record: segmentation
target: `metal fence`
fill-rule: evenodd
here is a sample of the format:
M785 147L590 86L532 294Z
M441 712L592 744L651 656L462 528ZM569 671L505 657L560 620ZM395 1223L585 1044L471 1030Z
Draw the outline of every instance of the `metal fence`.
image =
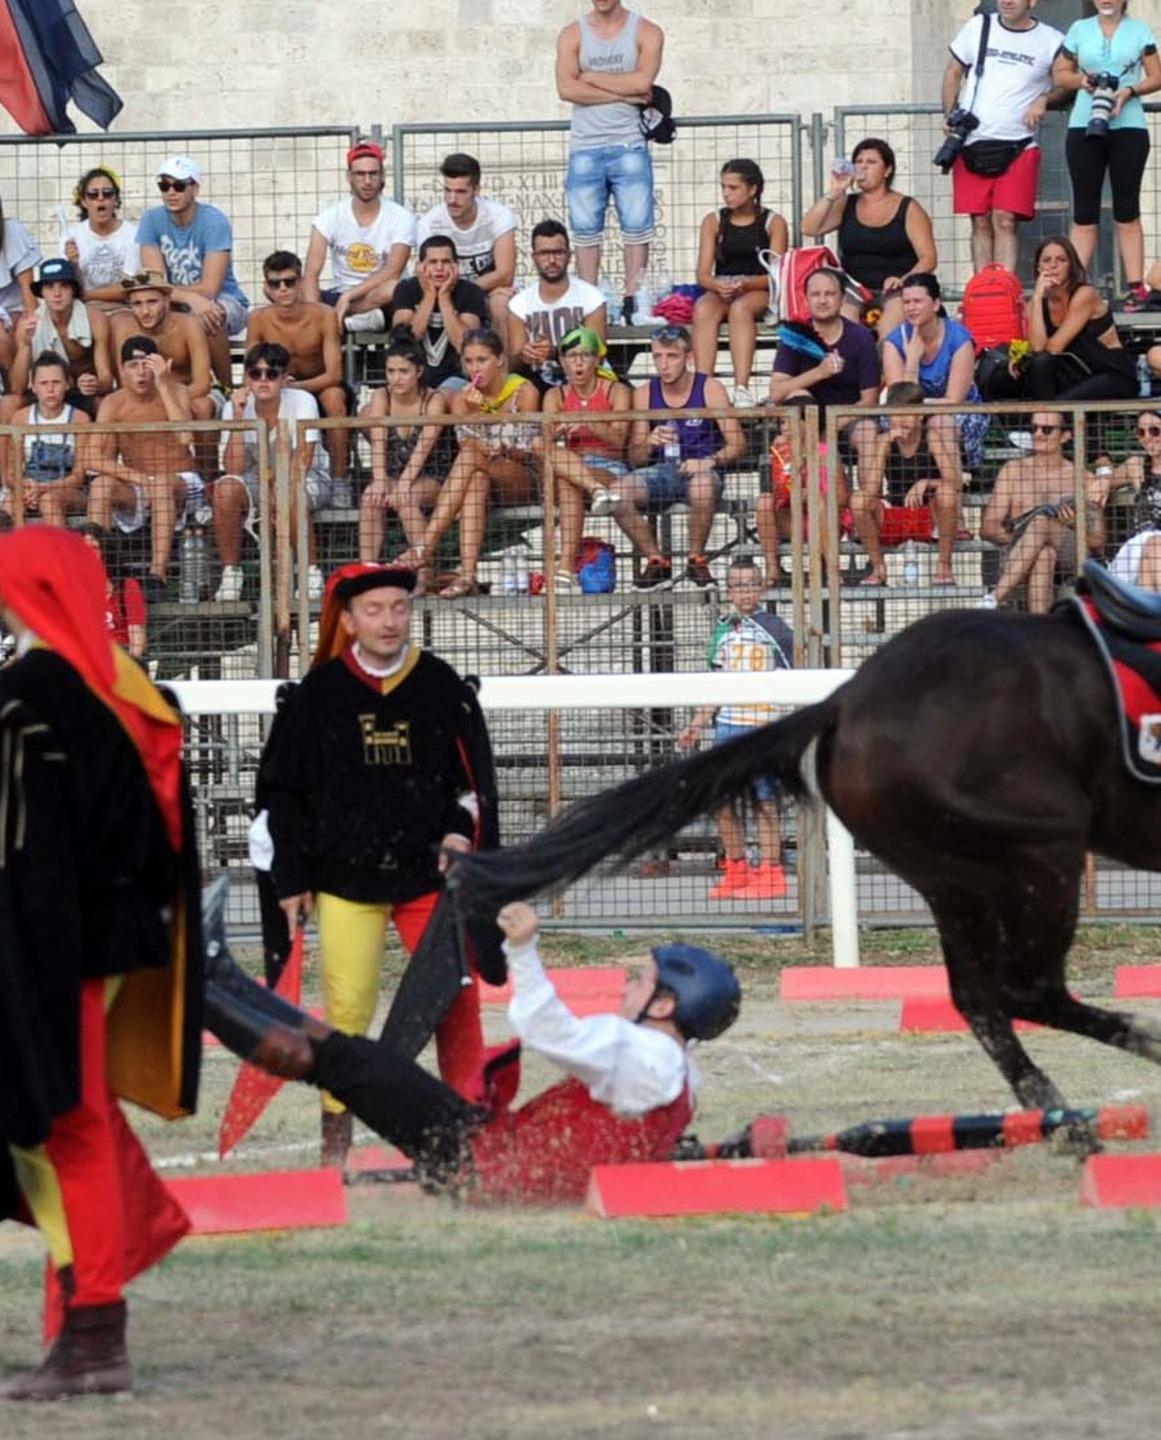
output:
M719 172L725 161L744 156L760 164L767 180L762 203L784 216L796 238L804 197L804 143L811 130L797 113L681 118L678 140L671 146L652 146L658 234L651 248L650 272L655 288L667 280L692 283L696 270L699 226L704 214L720 209ZM422 213L443 199L438 165L447 153L465 151L477 157L484 171L483 192L507 205L517 214L520 251L526 256L530 230L540 220L551 217L568 223L563 189L568 160L568 122L411 124L395 126L392 133L392 166L396 201ZM623 276L620 238L615 216L611 209L605 239L602 273L615 287Z
M108 165L121 177L122 216L135 221L161 201L155 185L156 167L174 153L190 153L202 168L201 198L223 210L233 225L235 271L252 304L262 302L261 261L275 249L290 249L305 257L311 221L323 207L347 192L345 153L360 132L354 126L63 135L47 137L0 136L0 188L5 214L21 220L39 243L46 258L63 253L62 228L83 217L71 197L81 176L94 165Z

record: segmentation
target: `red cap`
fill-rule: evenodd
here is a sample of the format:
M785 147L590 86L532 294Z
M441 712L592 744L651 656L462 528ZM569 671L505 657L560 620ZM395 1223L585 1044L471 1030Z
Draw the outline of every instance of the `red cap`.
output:
M383 165L384 161L384 150L378 145L369 141L360 141L348 150L346 158L347 168L349 169L356 159L368 157L373 158Z

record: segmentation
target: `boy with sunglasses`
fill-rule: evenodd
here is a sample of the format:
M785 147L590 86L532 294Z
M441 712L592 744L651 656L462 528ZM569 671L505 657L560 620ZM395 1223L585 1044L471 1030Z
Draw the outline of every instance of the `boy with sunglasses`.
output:
M246 333L246 349L266 341L284 347L289 353L289 385L314 397L322 415L339 419L353 412L354 393L345 386L342 376L343 358L338 320L332 307L305 297L302 260L293 252L278 250L267 256L263 263L264 290L269 304L259 307L249 318ZM349 462L348 434L341 430L329 430L324 435L333 476L346 479Z
M165 160L156 173L162 204L145 212L139 224L138 237L143 268L164 273L173 286L173 301L193 314L207 335L215 374L224 385L231 385L229 338L245 330L249 301L238 283L232 265L232 228L226 215L215 206L199 202L201 169L189 155L177 155Z
M981 537L1007 550L998 584L978 602L981 609L996 609L1021 585L1027 582L1027 608L1030 613L1047 613L1053 603L1057 579L1070 580L1076 568L1074 460L1064 454L1064 445L1073 436L1061 411L1034 412L1031 425L1032 454L1005 463L998 475L980 526ZM1103 506L1108 495L1096 477L1086 475L1086 539L1089 550L1099 555L1104 539Z
M309 511L346 500L336 496L327 453L317 429L308 428L319 419L319 407L313 395L291 384L289 351L281 345L264 341L250 348L244 358L245 383L234 391L222 414L223 423L238 419L264 422L272 448L278 421L291 420L290 522L292 536L297 530L297 505L303 497ZM243 588L241 553L243 527L258 502L260 492L259 445L257 430L235 430L228 432L222 455L223 474L212 488L214 534L223 569L215 599L220 602L240 600ZM322 570L313 563L315 540L313 525L309 527L308 593L312 599L321 599L324 586Z

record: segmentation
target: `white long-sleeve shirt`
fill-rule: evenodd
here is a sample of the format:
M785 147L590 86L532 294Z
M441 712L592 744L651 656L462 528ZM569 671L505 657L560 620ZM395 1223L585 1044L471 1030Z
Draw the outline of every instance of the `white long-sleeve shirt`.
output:
M509 1022L522 1043L585 1084L592 1098L620 1114L637 1115L674 1101L688 1080L694 1101L699 1078L686 1049L668 1034L613 1014L577 1018L565 1005L546 974L535 937L521 948L504 943L514 994L508 1009Z

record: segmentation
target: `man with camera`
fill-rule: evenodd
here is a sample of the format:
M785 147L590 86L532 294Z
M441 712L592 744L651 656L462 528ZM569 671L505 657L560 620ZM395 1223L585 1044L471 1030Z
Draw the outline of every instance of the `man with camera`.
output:
M1065 39L1059 30L1033 17L1036 0L998 0L996 15L974 14L953 40L941 90L945 136L934 162L952 175L954 213L971 215L973 268L977 271L994 260L1015 271L1019 247L1018 224L1034 216L1040 152L1036 142L1037 128L1050 105L1063 99L1063 93L1052 89L1052 65Z

